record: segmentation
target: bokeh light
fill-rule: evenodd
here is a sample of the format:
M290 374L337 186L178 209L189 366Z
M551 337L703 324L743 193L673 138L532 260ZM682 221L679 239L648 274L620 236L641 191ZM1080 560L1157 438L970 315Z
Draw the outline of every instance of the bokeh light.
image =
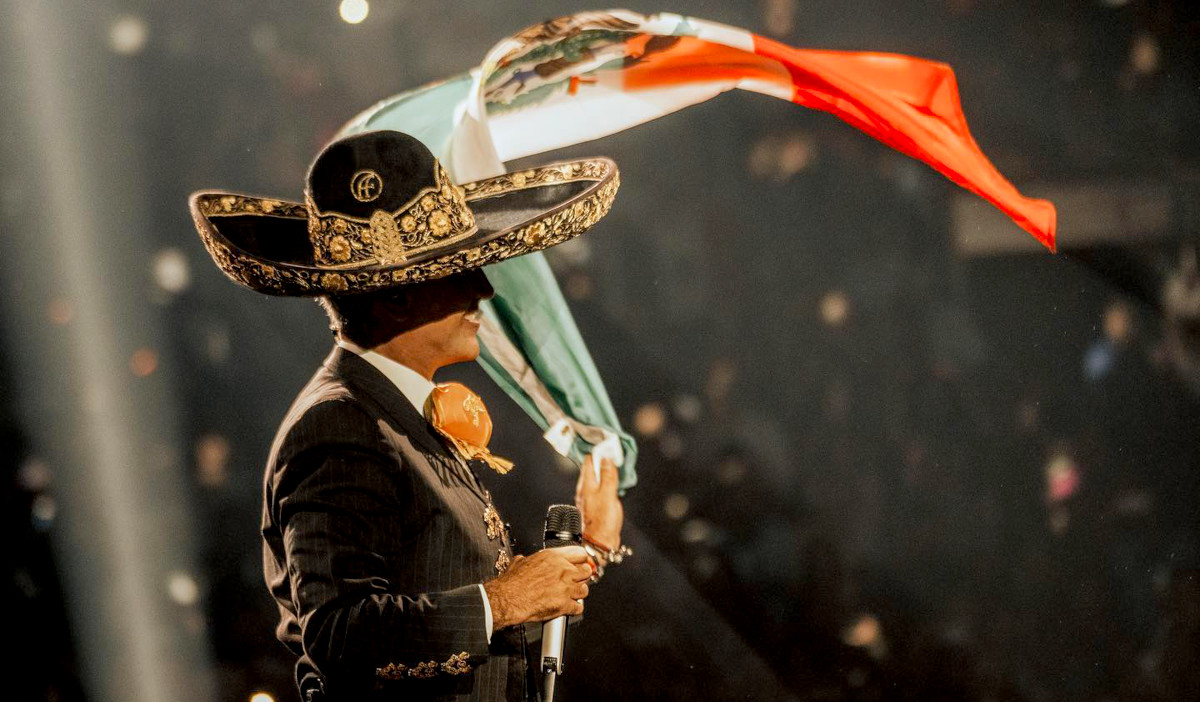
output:
M820 315L823 322L829 326L834 327L843 326L850 312L850 302L846 294L840 291L834 290L823 295L820 302Z
M639 407L635 414L633 424L636 432L645 437L654 437L661 433L667 423L667 414L662 405L656 402L650 402Z
M1161 51L1159 43L1154 35L1147 33L1143 33L1134 37L1130 50L1129 60L1131 68L1138 74L1146 75L1157 72L1160 63Z
M694 518L684 522L681 532L681 539L686 543L695 544L705 542L712 538L714 534L713 526L709 521L699 518Z
M189 261L180 249L172 247L161 250L154 256L152 266L155 281L159 288L165 292L175 294L179 293L186 289L191 281Z
M684 394L676 397L672 404L672 408L675 415L683 422L691 424L697 422L701 417L703 410L703 405L699 398L691 394Z
M21 464L18 474L18 482L22 488L30 492L39 492L49 487L53 478L53 473L48 464L44 461L37 458L29 458Z
M665 459L674 460L680 458L684 451L684 446L682 438L677 432L671 431L666 431L661 434L659 445L659 449Z
M130 358L130 368L134 375L138 377L146 377L154 373L158 366L158 354L152 349L144 347L134 351Z
M169 573L167 581L167 591L173 602L183 606L190 606L195 604L199 601L200 588L192 574L180 571Z
M195 453L197 480L203 486L213 488L223 486L228 480L228 461L230 454L229 442L223 436L215 434L202 436L195 444Z
M32 503L31 514L34 527L40 531L45 531L51 526L57 514L57 505L54 499L49 495L43 494L37 496Z
M1064 451L1058 451L1051 456L1045 467L1046 493L1047 500L1053 503L1062 502L1074 496L1081 486L1082 478L1079 468L1072 456Z
M817 156L817 147L812 137L805 132L795 130L782 134L772 133L759 139L752 148L747 159L747 169L752 176L760 180L786 181L814 164Z
M342 0L339 6L339 14L342 20L350 24L358 24L364 21L367 17L369 13L369 5L367 0Z
M882 630L878 620L872 615L866 614L861 616L851 625L846 629L843 640L847 645L857 647L868 647L877 641L881 635Z
M1084 374L1089 380L1096 381L1106 377L1114 366L1116 359L1116 353L1114 345L1106 340L1101 340L1092 344L1085 353L1084 360Z
M1110 304L1105 310L1102 323L1104 334L1110 342L1120 345L1127 343L1131 338L1133 331L1133 321L1132 312L1128 304L1118 301Z
M877 659L882 658L887 654L887 646L882 625L876 616L869 614L863 614L843 630L842 640L846 645L866 650L870 656Z
M726 357L716 359L711 365L706 378L705 389L706 398L712 405L719 405L726 401L738 377L737 366L733 360Z
M672 520L679 520L686 516L690 507L690 501L687 496L680 493L671 493L666 496L663 502L663 510L666 516Z
M110 25L109 34L109 44L112 51L120 55L129 56L139 54L146 46L149 34L149 26L143 18L132 15L125 15L117 19Z

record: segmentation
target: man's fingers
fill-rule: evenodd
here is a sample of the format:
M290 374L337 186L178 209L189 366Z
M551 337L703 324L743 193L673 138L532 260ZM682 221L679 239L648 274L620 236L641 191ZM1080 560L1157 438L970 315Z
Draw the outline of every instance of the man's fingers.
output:
M615 463L607 459L603 459L601 462L600 488L615 491L617 485L618 473Z
M581 471L576 492L577 496L600 489L601 490L615 491L618 480L618 472L616 464L608 458L600 458L599 479L597 479L597 472L594 467L594 454L588 454L585 458Z
M593 566L590 561L582 564L576 565L575 569L574 580L580 582L590 579L593 573Z
M577 564L582 564L587 562L588 558L587 552L580 546L563 546L549 549L565 557L570 563Z
M574 599L583 599L587 597L589 593L589 587L586 582L581 582L576 584L572 595Z
M577 493L586 490L592 489L597 485L596 474L593 454L589 453L585 457L580 470L580 476L577 488Z

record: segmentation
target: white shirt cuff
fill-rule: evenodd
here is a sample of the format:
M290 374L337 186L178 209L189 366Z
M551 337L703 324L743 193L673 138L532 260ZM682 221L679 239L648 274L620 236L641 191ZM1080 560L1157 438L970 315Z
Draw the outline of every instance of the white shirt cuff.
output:
M490 641L493 631L493 617L488 596L485 589L482 584L478 584L483 604L485 616L485 627L486 638Z

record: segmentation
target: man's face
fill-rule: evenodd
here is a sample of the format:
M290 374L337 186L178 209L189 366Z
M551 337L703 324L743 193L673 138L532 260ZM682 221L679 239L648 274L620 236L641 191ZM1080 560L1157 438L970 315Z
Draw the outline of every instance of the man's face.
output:
M416 326L401 335L404 344L410 348L420 348L435 368L475 359L480 351L476 336L483 316L478 304L483 300L491 298L494 292L481 269L467 272L423 283L406 302L406 314L417 314Z

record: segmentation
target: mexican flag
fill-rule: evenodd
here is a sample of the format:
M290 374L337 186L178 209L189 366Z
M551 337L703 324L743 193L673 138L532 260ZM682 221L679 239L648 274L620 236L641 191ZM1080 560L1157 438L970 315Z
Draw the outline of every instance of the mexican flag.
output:
M1055 210L1051 202L1023 197L989 162L971 136L962 111L954 73L947 64L902 55L793 48L742 29L669 13L647 15L621 10L578 13L530 27L497 43L473 70L384 100L352 119L338 136L379 129L396 129L421 139L460 183L505 173L505 162L601 138L701 102L732 89L751 90L832 114L857 129L928 166L997 207L1053 252L1055 245ZM597 444L618 445L622 490L635 484L636 444L622 429L603 384L542 253L534 253L485 268L496 292L480 334L480 365L541 426L556 449L578 462Z

